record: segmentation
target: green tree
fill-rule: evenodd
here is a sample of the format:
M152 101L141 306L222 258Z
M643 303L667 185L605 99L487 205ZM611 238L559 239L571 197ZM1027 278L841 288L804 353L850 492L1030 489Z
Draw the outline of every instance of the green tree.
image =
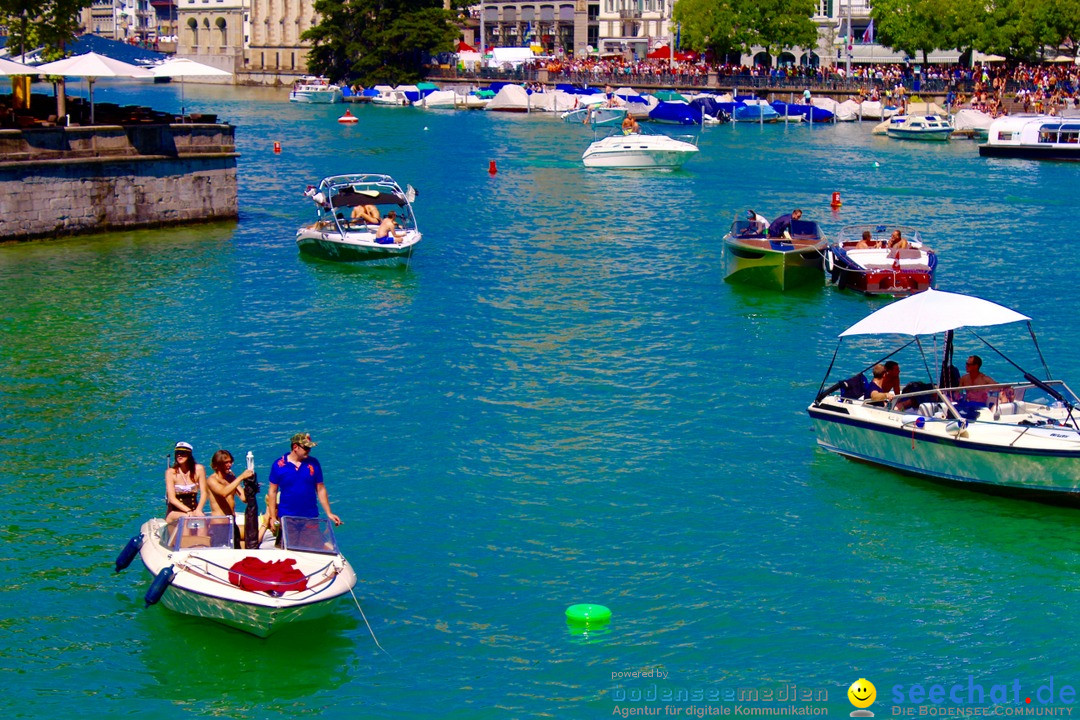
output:
M721 57L733 52L748 53L753 45L765 46L774 55L782 49L799 46L807 48L815 47L817 40L817 30L810 17L814 14L814 0L678 0L674 8L673 20L681 25L682 45L701 52L710 51Z
M1080 45L1080 0L1058 0L1047 4L1047 23L1053 35L1052 45L1059 47L1069 42L1074 58Z
M92 0L0 0L0 23L8 28L7 45L16 55L24 50L28 52L39 47L45 47L44 58L51 61L63 57L65 45L71 42L79 28L79 11L91 5Z
M321 21L301 36L313 44L307 58L309 69L337 81L354 78L367 85L382 82L393 84L418 81L422 76L422 61L425 54L451 51L460 31L451 23L457 13L443 10L441 0L316 0L313 6Z
M879 43L914 57L920 52L924 63L928 53L938 49L954 47L955 27L949 22L954 15L950 10L954 0L874 0L871 15L875 24L875 29Z

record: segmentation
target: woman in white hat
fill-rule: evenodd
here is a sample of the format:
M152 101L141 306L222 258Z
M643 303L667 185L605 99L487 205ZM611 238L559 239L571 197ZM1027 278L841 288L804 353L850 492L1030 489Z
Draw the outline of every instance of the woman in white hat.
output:
M167 497L166 522L173 525L180 517L191 515L202 516L207 494L205 467L195 462L192 445L186 442L177 442L174 451L174 464L166 470L165 476Z

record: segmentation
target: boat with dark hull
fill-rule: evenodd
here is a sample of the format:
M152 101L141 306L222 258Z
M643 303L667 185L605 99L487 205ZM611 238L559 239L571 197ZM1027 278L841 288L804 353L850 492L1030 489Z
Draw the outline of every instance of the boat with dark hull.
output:
M822 283L823 256L828 240L815 222L803 220L792 220L789 237L769 237L766 224L752 220L737 219L724 239L724 250L726 258L726 279L730 281L751 284L772 289L781 290L813 282Z
M1065 118L1054 116L1025 115L1000 117L992 122L987 134L987 142L979 146L980 156L1056 160L1080 160L1080 118Z

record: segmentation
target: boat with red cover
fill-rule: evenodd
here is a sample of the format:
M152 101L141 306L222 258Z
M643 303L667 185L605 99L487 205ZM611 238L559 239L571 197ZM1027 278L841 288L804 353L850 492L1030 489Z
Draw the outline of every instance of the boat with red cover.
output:
M825 272L830 282L841 288L851 289L869 295L905 296L924 291L933 286L937 260L936 252L924 243L918 230L907 226L889 225L854 225L843 228L825 251ZM906 248L889 248L889 240L897 229L907 244ZM870 233L869 242L862 240L866 232Z

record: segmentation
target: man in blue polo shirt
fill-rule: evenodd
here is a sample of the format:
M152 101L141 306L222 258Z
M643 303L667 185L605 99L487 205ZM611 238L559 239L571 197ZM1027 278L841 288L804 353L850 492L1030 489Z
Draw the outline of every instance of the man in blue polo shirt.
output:
M307 433L298 433L291 438L291 451L274 462L269 475L268 518L271 527L275 527L279 518L285 516L313 518L319 517L317 504L321 505L327 517L336 525L342 525L342 520L331 511L320 465L317 459L310 456L310 451L316 444ZM281 493L280 502L278 497L279 489Z

